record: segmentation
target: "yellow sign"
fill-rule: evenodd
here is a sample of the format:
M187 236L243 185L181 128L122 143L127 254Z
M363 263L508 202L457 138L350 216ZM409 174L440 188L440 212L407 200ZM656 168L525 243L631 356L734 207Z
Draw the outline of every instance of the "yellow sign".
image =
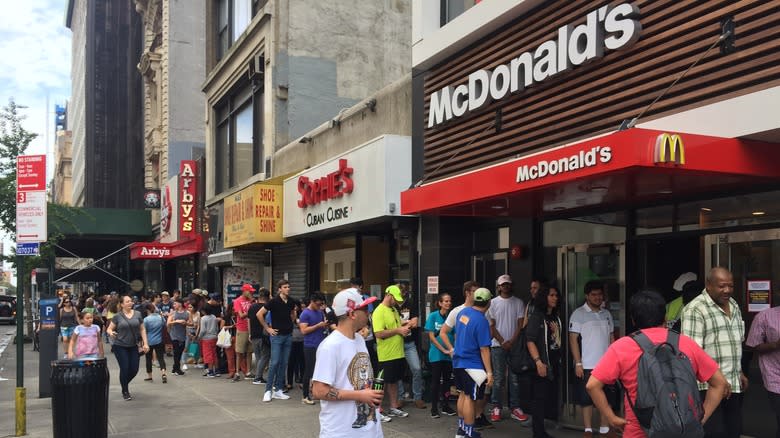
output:
M268 243L285 242L282 232L283 214L282 210L283 202L283 189L281 185L256 184L225 198L224 203L224 247L234 247L252 243Z
M671 163L681 165L685 165L685 150L682 138L676 134L663 133L657 137L654 150L654 163Z

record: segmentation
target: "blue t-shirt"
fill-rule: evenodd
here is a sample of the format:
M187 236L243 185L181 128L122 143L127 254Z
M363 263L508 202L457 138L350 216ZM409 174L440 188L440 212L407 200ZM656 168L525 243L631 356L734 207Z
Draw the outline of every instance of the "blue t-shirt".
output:
M467 369L485 369L480 354L480 347L491 347L491 335L488 321L483 313L473 308L469 307L461 310L457 318L455 329L457 333L454 348L453 367Z
M302 323L307 323L309 327L313 326L323 321L325 317L323 312L319 311L315 311L307 308L300 314L299 321ZM325 337L325 332L326 328L321 328L323 329L316 330L305 335L303 342L305 348L317 348L319 345Z
M162 343L162 330L165 324L165 320L159 313L155 313L149 315L143 320L147 335L147 340L149 345L152 346L157 345Z
M445 324L446 316L442 315L440 311L437 311L430 314L427 319L425 325L425 331L434 333L438 342L443 346L445 346L439 335L441 327ZM445 354L432 343L430 343L428 354L429 362L452 361L452 359L449 355ZM447 335L447 337L451 345L455 344L453 339L454 330L450 330Z

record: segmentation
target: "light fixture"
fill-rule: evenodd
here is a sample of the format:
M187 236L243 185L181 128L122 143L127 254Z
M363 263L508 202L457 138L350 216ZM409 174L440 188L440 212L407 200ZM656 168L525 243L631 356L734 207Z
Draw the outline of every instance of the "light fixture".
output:
M588 191L598 193L603 193L608 191L608 187L603 185L596 185L589 187Z
M660 190L656 192L659 194L671 194L674 192L671 190Z
M761 216L767 214L763 211L755 211L751 213L753 214L751 215L756 216Z
M492 204L491 209L497 210L501 210L505 208L503 205L493 205Z
M711 212L712 210L711 208L703 207L701 207L700 210L704 212Z

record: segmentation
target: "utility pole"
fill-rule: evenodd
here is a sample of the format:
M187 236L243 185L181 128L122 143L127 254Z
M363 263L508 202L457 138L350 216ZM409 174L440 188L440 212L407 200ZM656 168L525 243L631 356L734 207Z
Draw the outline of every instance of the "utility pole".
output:
M16 375L15 411L16 415L16 436L21 436L26 435L26 389L24 386L24 289L25 265L24 256L16 256L17 273L16 326L17 326L16 341L17 352Z

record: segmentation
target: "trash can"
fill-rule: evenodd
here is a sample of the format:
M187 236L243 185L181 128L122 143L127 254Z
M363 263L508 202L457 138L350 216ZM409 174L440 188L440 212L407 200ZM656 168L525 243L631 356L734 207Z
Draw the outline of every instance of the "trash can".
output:
M52 394L53 438L107 438L108 398L109 372L105 358L93 359L61 360L52 361L50 379Z

